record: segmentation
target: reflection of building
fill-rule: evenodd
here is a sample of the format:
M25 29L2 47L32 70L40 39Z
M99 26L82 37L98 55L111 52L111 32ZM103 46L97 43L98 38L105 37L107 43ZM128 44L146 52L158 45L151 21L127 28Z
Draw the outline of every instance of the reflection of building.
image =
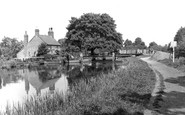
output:
M25 80L25 90L27 93L28 95L29 93L30 87L30 83L32 87L33 86L36 91L36 93L37 95L41 93L42 90L48 88L48 89L50 93L54 93L55 88L56 86L55 87L56 82L61 78L58 77L56 78L54 77L59 75L57 74L53 74L58 72L54 72L58 70L49 70L51 71L46 70L42 70L42 71L40 74L39 71L35 70L33 71L29 71L29 69L22 69L24 70L19 70L19 74L23 76ZM47 78L48 78L48 76L52 78L48 80L44 80L44 81L40 79L41 75L41 74L45 76L41 76Z
M50 93L54 93L55 88L55 84L52 84L54 85L49 87Z
M28 79L25 79L25 89L27 94L28 94L30 87L29 88L29 83Z

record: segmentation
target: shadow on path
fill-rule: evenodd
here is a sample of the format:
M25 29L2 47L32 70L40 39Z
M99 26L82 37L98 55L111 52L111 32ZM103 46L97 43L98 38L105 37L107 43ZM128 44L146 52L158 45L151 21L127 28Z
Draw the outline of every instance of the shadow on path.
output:
M172 91L168 93L167 93L163 91L159 91L156 96L152 97L150 103L150 111L151 109L154 113L158 113L166 115L185 115L185 93L182 92Z
M167 82L175 84L179 84L177 85L185 87L185 76L180 76L176 78L169 78L164 81Z

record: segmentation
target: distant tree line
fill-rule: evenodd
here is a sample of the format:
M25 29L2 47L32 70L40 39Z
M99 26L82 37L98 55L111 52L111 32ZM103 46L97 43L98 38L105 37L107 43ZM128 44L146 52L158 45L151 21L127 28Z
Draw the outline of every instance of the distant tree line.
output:
M128 49L145 49L148 47L145 45L145 41L144 43L140 37L137 37L133 43L132 42L131 40L127 39L126 39L124 43L124 47Z
M152 50L159 51L167 52L172 53L171 43L165 44L164 46L160 45L158 45L158 44L154 42L150 42L149 45L149 47L148 48Z
M133 43L131 40L127 39L125 40L124 45L126 49L146 49L147 48L153 51L157 51L170 52L171 54L172 50L171 45L170 43L163 46L162 45L158 45L157 43L153 41L154 42L150 42L148 47L146 46L144 41L139 37L137 37Z
M15 38L4 37L0 43L0 57L3 58L9 59L14 58L16 58L17 53L23 48L23 43L21 40L20 42Z

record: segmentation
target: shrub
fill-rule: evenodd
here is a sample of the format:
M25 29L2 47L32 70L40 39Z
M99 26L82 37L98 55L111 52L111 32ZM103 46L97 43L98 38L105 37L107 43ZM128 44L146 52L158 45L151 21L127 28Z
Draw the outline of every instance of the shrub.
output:
M179 62L179 65L185 65L185 57L180 57L177 61L178 64Z
M17 64L16 60L12 59L10 60L5 60L7 61L3 60L2 63L2 67L0 68L12 69L10 68L14 68L18 65Z

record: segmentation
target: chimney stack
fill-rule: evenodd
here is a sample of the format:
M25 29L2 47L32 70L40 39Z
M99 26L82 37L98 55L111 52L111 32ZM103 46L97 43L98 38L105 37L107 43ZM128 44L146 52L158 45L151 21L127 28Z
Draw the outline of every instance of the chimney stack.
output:
M54 38L54 34L52 26L50 29L49 27L48 36L49 36L53 38Z
M28 42L28 38L27 31L25 31L24 40L24 48L26 46Z
M39 29L35 29L35 36L39 36Z

